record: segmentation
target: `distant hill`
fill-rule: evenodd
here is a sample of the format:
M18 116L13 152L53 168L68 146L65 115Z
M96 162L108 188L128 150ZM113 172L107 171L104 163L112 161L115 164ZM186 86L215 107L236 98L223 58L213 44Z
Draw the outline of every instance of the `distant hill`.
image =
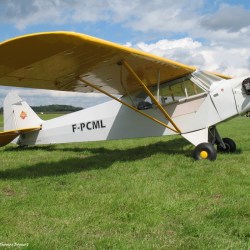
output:
M54 104L56 105L37 106L33 106L31 107L35 112L39 113L44 112L44 113L51 112L49 113L56 112L73 112L78 111L84 109L80 107L76 107L69 105L60 105ZM3 111L3 108L0 108L0 113L4 112Z
M39 106L32 106L31 108L36 112L73 112L78 111L84 109L80 107L76 107L69 105L60 105L54 104L56 105Z

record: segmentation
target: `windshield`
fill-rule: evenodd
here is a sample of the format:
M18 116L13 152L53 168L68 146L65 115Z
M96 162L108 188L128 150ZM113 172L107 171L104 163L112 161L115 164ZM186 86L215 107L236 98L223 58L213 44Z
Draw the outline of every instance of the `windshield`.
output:
M198 80L207 90L211 88L209 87L215 82L217 82L223 80L223 79L218 76L215 75L211 73L202 71L195 71L192 75L194 78L194 80Z

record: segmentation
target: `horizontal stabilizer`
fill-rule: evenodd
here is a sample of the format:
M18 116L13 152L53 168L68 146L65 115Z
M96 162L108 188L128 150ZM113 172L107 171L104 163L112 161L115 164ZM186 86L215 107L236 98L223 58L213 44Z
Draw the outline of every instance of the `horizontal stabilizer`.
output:
M0 147L2 147L8 144L12 141L17 137L22 134L28 133L30 132L37 131L41 129L40 125L39 127L26 128L17 130L6 131L4 132L0 132Z

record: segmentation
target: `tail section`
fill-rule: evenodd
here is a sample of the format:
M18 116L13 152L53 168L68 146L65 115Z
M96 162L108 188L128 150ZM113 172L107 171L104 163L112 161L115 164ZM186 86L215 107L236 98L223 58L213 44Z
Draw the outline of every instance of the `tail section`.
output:
M11 93L6 96L6 97L4 101L4 131L23 130L31 128L40 127L43 121L39 118L37 114L31 109L31 107L16 94L12 93Z
M41 128L42 121L30 107L27 103L23 101L18 95L11 93L7 95L4 101L4 132L0 132L0 147L4 146L11 142L20 135L40 130Z

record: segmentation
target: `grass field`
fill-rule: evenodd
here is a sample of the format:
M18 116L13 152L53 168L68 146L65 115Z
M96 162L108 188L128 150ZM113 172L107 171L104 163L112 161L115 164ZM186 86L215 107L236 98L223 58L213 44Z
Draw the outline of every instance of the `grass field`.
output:
M102 142L69 144L52 146L43 146L18 150L12 145L0 149L1 160L0 177L0 200L1 204L0 223L0 247L9 244L25 244L18 249L250 249L250 118L241 117L220 125L219 130L224 137L232 137L238 144L237 154L219 154L215 162L203 161L194 161L191 155L193 147L179 136Z

